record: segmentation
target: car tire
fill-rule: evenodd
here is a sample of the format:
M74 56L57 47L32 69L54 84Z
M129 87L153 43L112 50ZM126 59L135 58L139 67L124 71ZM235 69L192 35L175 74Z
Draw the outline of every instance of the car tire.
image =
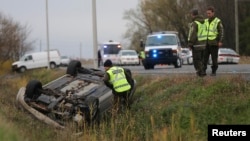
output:
M154 66L154 64L150 64L150 69L154 69L155 64Z
M22 73L26 71L27 70L26 67L23 66L19 68L19 72Z
M52 62L50 64L50 69L55 69L56 68L56 64Z
M182 64L182 63L180 58L177 58L176 62L174 62L175 69L176 68L181 68Z
M66 74L68 74L72 76L76 76L79 68L81 68L81 62L80 61L76 61L74 60L70 62L67 68Z
M146 70L150 69L149 65L145 63L146 64L143 64L145 70Z
M30 80L26 86L25 95L26 97L31 99L35 99L40 96L42 92L41 93L42 87L42 83L40 81L36 80L31 80L31 82Z

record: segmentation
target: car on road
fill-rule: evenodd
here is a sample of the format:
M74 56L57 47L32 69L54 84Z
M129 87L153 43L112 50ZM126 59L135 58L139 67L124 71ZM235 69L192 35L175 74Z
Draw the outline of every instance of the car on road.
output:
M100 115L112 109L113 103L113 97L112 90L106 86L102 80L105 72L99 69L87 68L82 67L80 62L75 60L70 62L69 66L67 67L66 74L44 85L38 80L31 80L27 83L26 87L21 87L19 90L16 98L18 106L27 111L41 121L57 128L63 129L67 126L70 121L77 125L77 129L83 129L84 123L94 123L100 119ZM130 82L132 86L129 97L131 102L136 88L136 81L132 78ZM125 70L130 73L132 72L128 69Z
M145 49L144 50L145 54L145 58L142 63L145 69L146 70L150 69L154 69L155 64L156 65L160 65L164 64L169 65L174 65L175 68L181 68L182 66L181 53L181 43L179 37L178 32L174 31L163 31L159 32L154 32L151 34L147 35L146 41L141 40L140 46Z
M35 69L44 68L49 66L50 69L54 69L60 65L61 59L60 52L57 50L52 50L48 51L34 52L25 54L17 61L12 63L12 71L17 72L23 73L24 72L28 70ZM48 62L48 55L50 58L50 62Z
M233 49L227 48L219 48L218 55L218 63L224 64L222 63L229 64L238 64L240 59L240 58L239 54L234 51Z
M218 53L218 63L221 64L238 64L240 59L240 58L239 54L234 51L233 49L227 48L219 48ZM182 63L185 64L189 64L189 65L193 64L193 62L192 51L188 49L184 48L182 50ZM208 64L212 64L212 60L210 55L209 59Z
M136 51L134 50L120 50L118 54L118 61L119 63L117 64L122 65L139 65L140 63L139 57Z
M60 65L63 66L68 66L71 61L71 59L67 56L61 56L61 61Z
M182 48L181 54L182 60L182 64L192 65L193 63L192 51L188 48Z

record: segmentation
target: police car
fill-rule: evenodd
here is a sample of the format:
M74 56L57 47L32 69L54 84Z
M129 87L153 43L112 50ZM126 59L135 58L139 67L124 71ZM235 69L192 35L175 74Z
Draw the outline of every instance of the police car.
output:
M143 61L143 65L146 70L149 69L154 69L154 66L158 64L163 64L174 65L175 68L179 68L182 67L181 50L181 45L180 40L178 36L178 33L174 31L165 31L161 32L156 32L148 35L146 39L145 43L141 43L141 47L144 47L145 57L145 59Z

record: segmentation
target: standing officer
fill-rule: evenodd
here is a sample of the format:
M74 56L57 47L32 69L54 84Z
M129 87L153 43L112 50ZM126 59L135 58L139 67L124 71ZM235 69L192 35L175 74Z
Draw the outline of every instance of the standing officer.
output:
M144 58L145 60L145 52L144 51L140 51L139 54L140 63L143 64Z
M206 43L206 28L205 26L203 17L198 14L198 9L197 11L196 9L191 11L192 22L190 25L188 40L188 45L191 50L192 50L194 67L196 70L196 75L202 77L206 75L206 74L204 71L204 65L203 63L204 59L204 55Z
M101 65L102 59L100 48L98 51L97 57L98 55L98 69Z
M219 18L215 17L215 11L214 7L210 6L209 6L206 11L206 13L208 18L206 19L205 20L206 27L208 31L207 32L207 43L205 51L204 62L204 71L206 71L210 55L211 55L212 61L212 65L211 67L212 71L211 76L216 76L216 72L218 68L218 51L220 46L221 48L224 36L224 29L221 21Z

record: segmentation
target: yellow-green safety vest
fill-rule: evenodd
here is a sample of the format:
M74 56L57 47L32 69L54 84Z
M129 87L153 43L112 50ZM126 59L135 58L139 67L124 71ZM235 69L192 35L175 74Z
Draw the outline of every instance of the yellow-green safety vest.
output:
M198 41L205 41L207 38L207 31L205 23L203 24L198 21L196 21L194 22L198 25L198 29L197 36Z
M209 20L207 19L205 19L205 23L208 30L207 33L207 39L210 40L215 40L218 34L217 28L218 24L220 21L221 20L216 17L209 25Z
M109 82L114 85L113 86L113 87L116 92L123 92L128 90L132 88L131 87L126 78L124 71L124 69L119 67L112 67L106 72L109 74L110 78Z
M140 57L143 59L145 59L145 52L144 51L140 51Z

